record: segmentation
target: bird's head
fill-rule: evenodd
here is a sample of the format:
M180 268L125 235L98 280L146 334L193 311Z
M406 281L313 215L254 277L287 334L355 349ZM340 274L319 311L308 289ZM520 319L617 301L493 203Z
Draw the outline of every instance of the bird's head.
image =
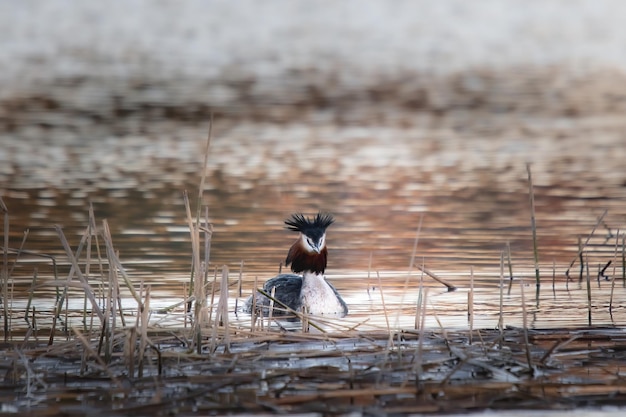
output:
M315 253L319 254L326 247L325 238L326 228L334 222L332 215L319 213L314 218L308 218L301 214L295 214L285 221L286 227L288 230L300 232L300 236L302 247L309 253Z

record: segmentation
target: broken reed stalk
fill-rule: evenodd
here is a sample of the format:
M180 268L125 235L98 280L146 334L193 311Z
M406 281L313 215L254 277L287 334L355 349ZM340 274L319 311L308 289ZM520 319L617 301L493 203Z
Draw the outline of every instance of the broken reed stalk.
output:
M242 259L240 262L240 266L238 278L237 291L237 298L243 297L242 296L242 286L243 274L244 262Z
M372 251L370 251L369 256L368 266L367 279L367 292L369 301L371 301L372 300L370 290L371 286L370 282L371 274L372 260L373 256Z
M380 275L381 274L377 271L376 271L381 299L382 306L384 311L385 318L387 329L391 339L391 330L389 321L388 314L384 297L384 292Z
M404 301L404 296L408 293L409 283L412 272L415 262L415 258L417 250L419 239L423 218L423 214L424 213L420 214L420 218L416 232L415 238L410 260L410 264L408 270L405 280L401 298L402 302ZM395 327L399 326L400 319L400 315L401 311L398 310L395 317ZM380 276L378 276L379 281L380 283Z
M90 201L89 208L89 219L86 231L87 238L86 247L85 274L88 280L89 280L91 269L92 236L97 235L97 232L95 220L95 216L93 208L93 205ZM87 331L87 298L83 295L83 331ZM102 263L100 258L97 259L101 267L100 271L102 272ZM98 256L100 256L99 248L97 248Z
M540 286L540 278L539 265L538 252L537 241L536 224L535 213L534 190L530 163L527 163L526 165L528 177L529 191L530 204L531 214L531 224L533 243L533 251L534 257L535 271L536 287L539 288Z
M556 262L553 258L552 260L552 294L555 299L556 297Z
M512 280L513 278L512 261L511 250L510 241L507 241L506 244L507 255L507 259L509 274L509 279Z
M613 266L613 271L611 281L611 286L609 306L609 313L612 314L613 299L615 286L616 276L616 268L615 263L614 261ZM615 262L617 259L617 256L619 244L619 240L620 230L618 229L616 233L615 245L614 252L614 258Z
M25 316L24 318L29 328L34 328L34 323L31 324L28 317L29 312L31 309L32 302L34 294L34 290L37 286L38 268L34 268L33 278L31 282L27 304L25 310ZM55 332L56 313L53 317L53 323L50 337L52 341L52 336ZM3 298L4 300L8 300L8 298ZM53 343L49 342L50 346Z
M108 322L107 331L105 334L106 344L105 357L108 364L113 354L113 336L115 335L117 320L116 321L117 315L116 302L118 297L119 289L117 281L117 271L115 267L109 268L108 281L108 291L106 291L106 307L107 305L106 313L108 317L107 324Z
M390 354L394 344L393 339L394 334L391 331L388 314L384 297L384 291L379 271L376 271L381 299L387 330L388 335L387 344L384 354L383 367L382 365L381 369L386 369ZM376 380L376 384L379 384L381 380L384 376L382 372L378 374ZM398 314L399 317L399 311Z
M126 363L126 367L128 371L128 375L131 379L135 377L135 349L137 338L137 329L139 325L139 320L140 314L138 314L136 318L136 322L134 327L130 327L125 329L125 338L123 347L124 349L124 358Z
M470 288L468 294L468 298L467 302L468 308L468 313L469 335L469 343L472 344L473 339L472 335L473 331L474 311L474 277L473 268L474 267L470 266Z
M82 285L83 289L89 300L92 306L92 310L96 313L102 324L104 324L105 318L103 313L100 308L93 291L86 279L82 273L71 248L60 226L56 224L55 229L73 268Z
M215 294L217 290L217 267L215 267L214 270L213 280L211 284L211 294L210 301L208 305L209 306L208 313L208 322L209 324L213 323L213 309L215 298ZM204 268L207 269L207 267L205 264ZM208 287L208 282L206 283L207 287Z
M509 272L509 284L508 286L507 295L510 295L511 293L513 282L513 275L512 260L510 242L507 241L507 260Z
M501 252L500 259L500 280L499 303L499 312L498 327L500 334L500 345L503 341L504 324L503 311L503 303L504 281L504 252Z
M48 344L53 345L57 322L61 315L64 303L66 304L66 324L67 320L68 307L67 309L68 292L70 284L75 274L75 270L74 266L71 266L70 271L66 279L66 283L62 292L56 301L55 312L52 318L52 328L51 330ZM80 240L75 256L79 260L88 235L88 228L87 228ZM83 323L85 328L87 305L87 296L84 292ZM85 278L88 282L88 277Z
M448 292L452 292L457 290L456 286L442 279L426 268L417 264L413 265L422 272L434 280L443 285L447 287Z
M202 168L202 174L200 178L200 182L198 188L198 195L196 207L196 226L199 227L201 218L202 200L207 173L209 154L209 150L211 141L213 124L213 115L211 112L209 123L209 129L205 148L203 165ZM192 262L192 268L190 280L190 291L195 293L194 284L195 280L193 275L200 273L200 270L195 268L199 266L199 262ZM189 208L187 208L188 223L191 224L191 212ZM184 193L186 202L186 208L188 205L188 195L186 189ZM199 249L195 252L198 256L200 253ZM208 206L207 208L207 218L208 216ZM208 222L207 227L208 229Z
M109 263L109 268L113 269L121 275L125 283L131 294L137 303L141 303L141 299L137 293L119 257L113 245L112 237L107 220L106 219L102 221L103 228L102 235L106 249L107 259Z
M230 351L230 343L229 324L228 309L229 287L228 281L229 273L228 265L222 265L222 273L220 285L220 292L218 301L216 322L213 325L213 332L212 343L213 345L211 351L214 351L217 345L217 332L218 326L222 326L224 330L223 342L226 353Z
M528 367L531 373L534 373L533 368L529 341L528 332L527 316L526 303L524 289L524 285L523 278L520 278L520 282L522 310L522 315L523 325L522 327L525 346L525 350Z
M622 278L623 286L626 287L626 233L625 233L622 238L622 254L621 252L622 260Z
M78 339L82 344L84 348L84 352L86 356L91 356L97 363L100 367L117 386L121 390L125 389L121 382L109 368L97 352L93 350L88 340L78 329L73 327L72 330Z
M414 327L417 331L418 330L420 329L421 317L422 303L424 302L423 298L423 294L424 290L423 281L424 274L423 272L420 276L419 280L418 293L418 298L416 304L416 311Z
M417 307L422 310L419 315L419 325L418 329L419 337L418 343L416 348L415 359L413 366L413 373L415 376L415 380L418 382L423 371L423 347L425 327L426 309L426 303L428 292L428 288L425 288L423 292L423 298L420 293L420 297L422 297L422 303Z
M9 214L6 206L1 197L0 198L0 209L3 214L3 257L2 276L0 277L2 280L2 300L5 300L2 304L4 321L3 319L4 340L6 343L9 339L10 331L9 320L8 299L9 301L8 284L9 280L8 265L9 232Z
M201 229L203 233L204 239L204 266L205 264L203 277L205 284L208 279L208 273L210 262L210 257L213 227L209 221L209 217L208 206L205 206L205 210L204 225Z
M575 257L570 263L565 273L566 277L569 278L569 273L571 269L576 262L580 258L582 262L582 253L587 245L589 241L594 234L597 228L602 222L608 211L608 209L605 209L601 216L600 215L598 219L591 232L587 237L584 244L582 245L579 244L579 250ZM581 268L581 272L580 281L582 281L582 265Z
M192 247L192 261L193 261L191 278L192 278L191 284L195 302L194 303L192 349L194 345L198 353L201 354L201 343L202 333L201 329L208 323L208 315L206 307L206 294L203 283L203 276L200 264L200 236L198 224L192 220L188 194L185 190L184 195L184 202L186 211L186 215Z
M579 283L583 282L585 267L584 256L584 252L581 238L582 237L578 236L578 241L579 253L578 251L580 267L579 279Z
M591 326L592 324L592 310L591 289L591 282L588 262L585 262L586 266L586 278L587 296L588 318L588 325Z
M117 317L120 317L121 324L124 328L126 324L122 307L120 292L119 277L121 274L128 288L138 304L141 305L141 298L137 293L132 283L126 273L119 258L119 253L114 249L110 229L106 218L103 222L102 235L106 249L107 258L107 262L109 266L108 275L107 291L105 291L107 297L106 302L107 308L106 313L108 318L105 336L106 344L105 357L111 359L114 349L114 342L113 337L116 333L117 321Z
M139 341L138 364L138 378L142 378L144 370L144 356L149 343L148 334L150 307L150 293L151 287L149 285L145 287L145 295L142 303L138 304L139 314L141 319L139 329L140 336Z

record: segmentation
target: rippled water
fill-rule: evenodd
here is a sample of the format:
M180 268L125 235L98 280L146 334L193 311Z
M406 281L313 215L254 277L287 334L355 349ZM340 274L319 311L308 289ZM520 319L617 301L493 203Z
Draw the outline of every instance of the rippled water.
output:
M55 225L59 225L75 249L88 224L90 203L99 227L105 219L111 229L113 244L134 283L151 284L157 305L178 301L191 272L191 247L182 195L187 189L195 212L201 176L207 174L201 199L214 230L211 243L209 271L230 267L233 285L242 271L242 298L251 293L255 279L261 282L275 274L295 236L283 228L283 220L294 212L330 211L337 219L328 232L329 257L328 276L350 302L350 321L377 326L410 326L414 321L420 274L410 265L415 245L415 261L460 288L451 294L427 277L428 326L467 326L467 295L472 270L475 278L475 327L492 327L499 314L500 258L504 252L507 281L509 247L514 287L502 300L512 325L520 326L519 278L529 287L525 295L530 325L538 327L588 324L586 285L579 288L579 242L589 240L582 255L592 280L592 324L623 325L623 231L626 218L624 75L610 68L578 72L566 66L473 67L443 71L373 71L353 80L339 65L335 68L269 72L257 71L206 77L193 71L185 75L133 71L122 77L103 71L58 72L25 86L17 80L0 98L0 194L9 211L9 248L17 248L28 230L20 260L9 264L14 305L24 305L33 276L37 275L36 300L44 310L56 291L46 284L55 276L50 257L56 259L60 280L70 271ZM539 303L534 298L534 267L527 162L532 167L541 286ZM596 282L598 270L610 260L607 276L615 279L613 317L607 315L608 281ZM206 173L202 167L210 117L215 120ZM92 277L98 255L93 247ZM67 49L74 60L82 51ZM387 315L382 307L381 293L385 295ZM558 290L551 292L553 276Z
M214 226L209 269L229 266L234 283L243 264L243 297L251 293L255 278L262 282L276 272L295 236L282 228L282 221L292 212L330 211L337 218L327 235L330 249L328 277L346 297L351 309L349 322L363 327L408 326L414 326L420 274L414 269L410 279L405 278L417 238L416 262L460 288L452 294L425 276L429 327L468 327L467 300L471 269L475 276L474 327L496 327L499 314L500 255L510 246L513 273L516 279L511 295L504 295L505 325L522 326L518 278L525 278L528 325L536 327L580 326L588 323L586 288L578 283L578 239L585 240L598 225L585 251L592 279L592 324L618 325L624 322L624 288L621 279L614 288L613 315L608 314L609 282L595 282L599 265L614 261L607 275L622 278L622 240L615 238L626 217L624 178L621 174L622 146L608 131L617 128L611 124L594 128L599 141L589 142L584 131L596 118L546 118L517 121L518 129L530 129L533 134L511 135L504 119L494 114L489 121L473 121L454 114L436 118L423 115L409 126L388 125L361 127L320 122L294 123L217 122L211 146L203 202L209 206L209 219ZM175 302L190 274L191 250L182 195L188 189L194 205L201 174L206 125L192 126L185 121L157 120L158 124L178 132L177 137L147 135L71 136L64 127L51 129L50 134L24 143L25 127L8 136L3 153L15 162L4 175L4 200L9 210L11 248L18 248L25 230L29 230L24 249L56 257L62 279L69 269L54 225L59 224L75 248L88 223L88 204L92 202L98 223L106 218L112 231L114 245L134 282L152 284L157 306ZM24 254L13 270L15 306L25 297L35 270L40 283L53 278L50 260ZM542 288L539 303L534 298L534 275L526 162L532 162ZM53 296L52 287L37 288L38 304L45 310L44 298ZM572 281L566 282L565 273L573 260ZM469 123L461 129L452 128L460 119ZM551 290L554 273L557 291ZM381 287L375 273L381 273Z

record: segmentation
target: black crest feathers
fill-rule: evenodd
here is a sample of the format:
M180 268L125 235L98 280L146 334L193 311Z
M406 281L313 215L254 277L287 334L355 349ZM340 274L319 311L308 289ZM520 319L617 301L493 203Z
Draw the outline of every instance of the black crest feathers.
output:
M315 233L316 231L323 233L329 225L330 226L334 221L333 215L318 213L314 218L307 218L302 214L298 213L292 215L290 219L285 220L286 228L288 230L300 232L306 235L311 232Z

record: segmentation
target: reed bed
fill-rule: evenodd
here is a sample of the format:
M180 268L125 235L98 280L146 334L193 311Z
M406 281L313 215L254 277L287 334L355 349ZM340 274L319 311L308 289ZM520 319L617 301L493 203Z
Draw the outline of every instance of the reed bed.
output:
M385 326L365 332L360 325L331 318L310 317L298 312L301 326L290 326L272 317L251 317L249 327L229 320L232 294L240 298L243 264L232 280L227 267L216 269L210 280L207 265L211 231L206 210L203 219L192 219L186 199L188 220L194 249L189 293L181 294L181 302L164 309L151 309L151 286L145 282L133 282L118 255L106 220L98 222L90 208L90 220L76 248L71 247L60 226L55 231L70 263L66 278L56 273L48 280L33 273L30 294L52 286L57 297L51 312L38 308L31 298L23 311L13 307L10 289L15 281L10 274L23 252L4 246L3 284L4 340L0 356L3 371L0 399L5 411L38 416L90 412L111 415L190 415L200 413L316 413L320 414L373 413L437 413L492 408L567 408L621 403L626 387L622 369L626 353L626 337L621 329L593 327L590 300L588 328L533 330L526 323L528 303L524 295L524 279L519 279L523 327L507 327L502 302L505 284L505 255L512 273L510 248L503 248L500 257L500 311L497 329L474 328L478 296L474 290L474 269L469 270L468 330L426 329L423 322L430 311L426 278L451 291L457 288L412 259L410 265L421 271L418 304L411 310L395 311L384 303ZM414 329L400 328L389 320L395 314L415 314ZM623 254L619 231L612 242L614 262ZM179 325L161 325L158 315L178 319ZM591 276L587 271L585 283L591 301ZM385 283L376 272L381 301ZM598 271L598 280L607 275L607 264ZM621 273L613 269L611 289ZM131 308L121 302L122 297L135 303ZM413 284L406 278L403 291ZM77 311L69 302L84 306Z
M57 414L164 415L276 413L287 414L315 413L320 415L438 413L494 408L569 408L623 403L626 399L626 382L622 370L626 354L626 335L618 328L594 327L589 252L592 237L607 212L601 216L567 270L580 261L588 296L588 328L536 330L526 323L531 308L524 294L524 279L515 279L510 245L503 249L499 257L499 323L493 330L474 327L479 308L473 267L470 271L471 282L467 297L468 330L425 327L426 315L438 313L429 307L429 289L423 282L428 278L452 292L459 289L416 259L421 219L402 292L408 291L413 267L420 271L417 304L395 311L385 303L385 284L376 270L377 282L385 324L376 330L363 330L363 325L327 317L313 317L301 312L291 312L299 321L296 327L274 317L251 316L247 325L230 319L242 293L243 261L234 281L226 265L209 272L212 228L207 207L201 204L204 179L202 175L194 217L188 193L183 194L192 247L190 278L178 302L166 308L153 309L151 283L134 281L119 258L107 220L99 221L89 207L89 222L76 247L72 247L60 226L54 228L69 265L66 277L61 276L54 257L48 257L55 273L42 278L35 267L28 286L30 297L24 308L14 306L12 288L19 280L11 273L26 251L9 247L10 211L0 198L0 210L3 214L2 287L3 339L0 360L4 376L0 385L0 402L3 412L37 416ZM598 279L612 279L609 311L618 308L612 299L618 276L624 281L624 236L618 232L612 245L611 261L598 268ZM504 306L505 261L508 265L508 296L518 281L520 285L522 327L506 326ZM539 295L540 273L531 171L528 165L535 280ZM51 309L40 309L34 299L40 291L49 291L56 299ZM402 328L396 324L400 314L414 314L414 328ZM205 166L208 159L210 134L206 145ZM607 271L612 262L613 270L609 278ZM622 271L615 269L621 259Z

